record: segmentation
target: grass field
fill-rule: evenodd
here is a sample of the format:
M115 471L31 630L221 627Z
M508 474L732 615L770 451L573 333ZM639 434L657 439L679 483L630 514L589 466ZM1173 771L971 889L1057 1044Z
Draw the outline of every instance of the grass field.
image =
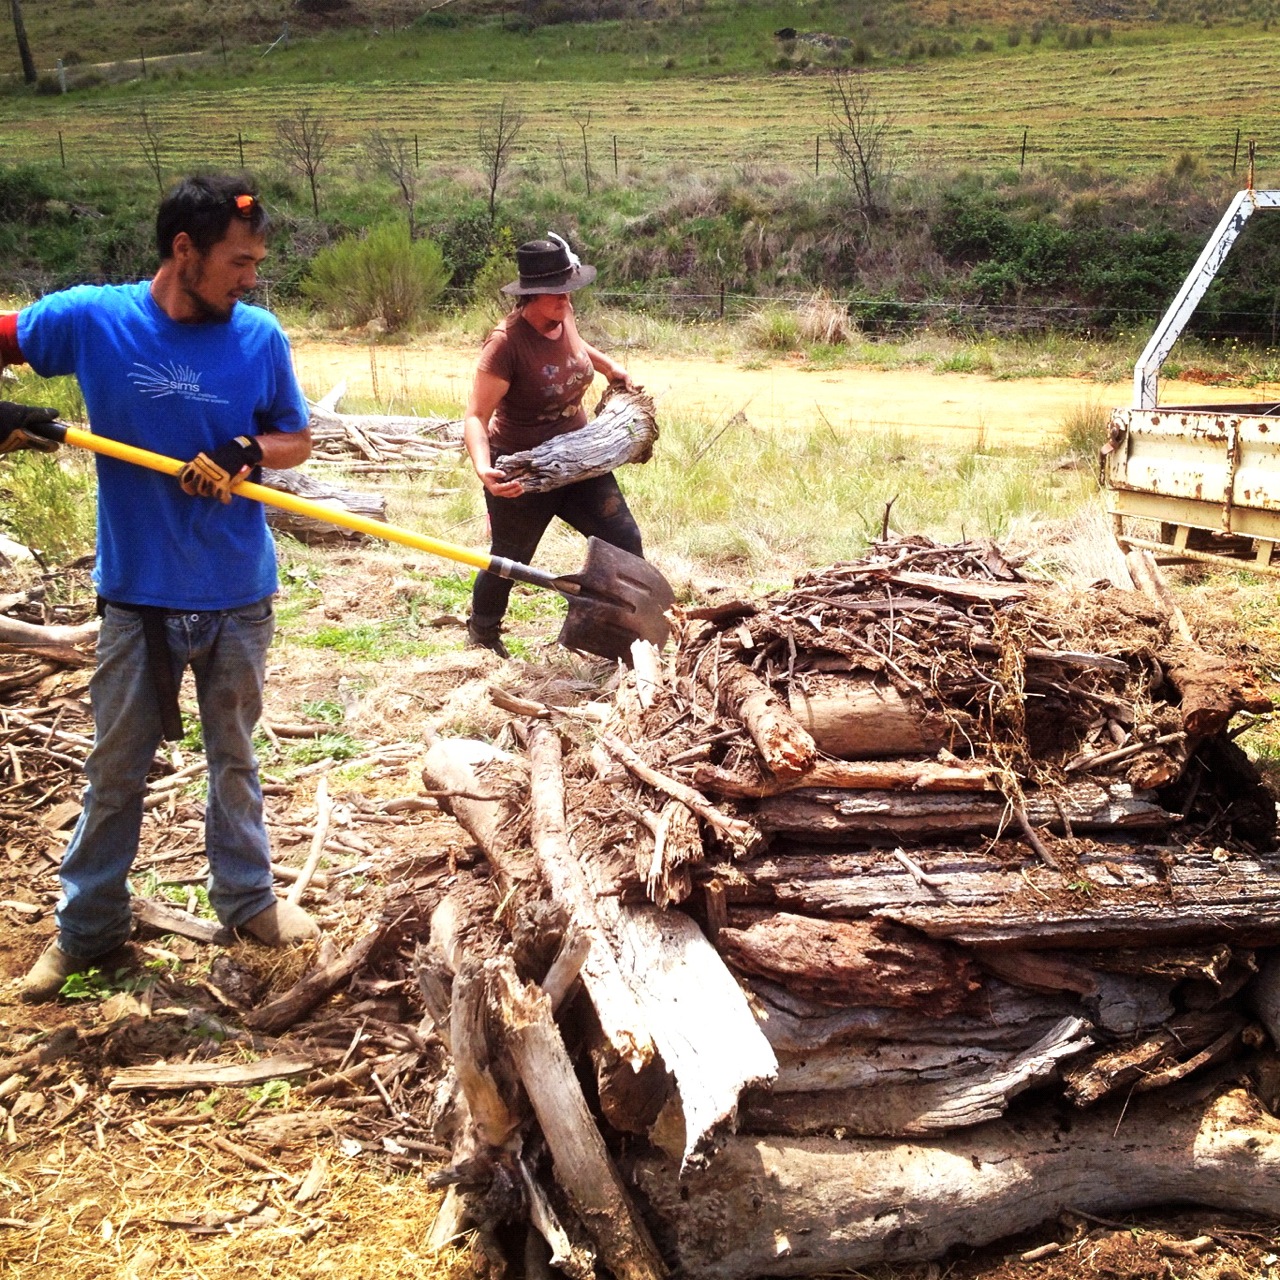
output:
M525 35L495 27L413 28L373 35L368 29L298 40L265 58L256 50L206 58L198 67L140 77L67 95L0 97L0 149L12 161L141 167L137 119L144 103L158 131L167 168L238 163L242 141L246 164L260 168L273 160L275 122L306 105L326 115L349 162L373 126L396 127L417 136L424 165L472 164L477 124L504 95L526 114L520 160L525 165L553 166L560 146L580 156L582 142L576 118L587 119L593 166L606 178L613 173L614 139L621 168L687 165L710 170L761 164L813 171L816 139L828 126L824 77L815 70L774 71L772 25L790 14L804 27L839 15L819 7L744 7L735 26L717 9L683 22L546 27ZM1161 169L1188 152L1219 174L1230 169L1239 133L1259 143L1261 186L1280 149L1280 125L1267 103L1280 69L1280 44L1258 23L1125 28L1084 48L1066 48L1061 39L988 41L991 50L938 58L878 58L864 68L880 107L892 116L894 145L902 168L1017 166L1027 130L1027 156L1032 162L1097 165L1132 173Z

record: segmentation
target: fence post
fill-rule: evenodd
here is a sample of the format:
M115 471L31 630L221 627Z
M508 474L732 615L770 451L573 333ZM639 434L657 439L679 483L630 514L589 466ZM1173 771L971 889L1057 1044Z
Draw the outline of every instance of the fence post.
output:
M415 160L415 168L420 167L419 144L419 139L417 134L415 133L414 138Z
M66 163L62 131L58 129L58 140L61 166L65 171Z
M1029 128L1024 127L1024 133L1021 146L1020 163L1019 167L1021 172L1024 168Z
M725 312L725 286L722 280L719 290L719 317L723 319Z
M612 138L613 164L615 179L618 177L619 170L617 136L615 133Z
M68 91L65 66L62 58L58 58L56 62L56 69L61 93L65 95Z
M244 146L242 132L237 130L237 140L239 155L240 167L242 171L245 167Z
M224 66L224 72L228 71L228 62L225 38L225 35L220 33L220 38L222 58Z
M814 163L814 173L815 177L819 176L820 168L820 146L821 136L819 133L815 138Z
M1237 167L1241 134L1241 130L1237 127L1235 138L1231 173L1234 178L1237 171Z

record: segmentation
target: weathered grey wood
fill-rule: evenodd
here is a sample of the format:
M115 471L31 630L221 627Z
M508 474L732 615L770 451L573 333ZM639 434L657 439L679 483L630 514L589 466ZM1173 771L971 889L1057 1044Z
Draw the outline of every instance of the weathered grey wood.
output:
M864 678L816 673L794 681L788 693L789 708L796 721L811 735L819 750L831 756L846 759L888 759L907 756L934 756L940 748L951 746L954 733L944 716L923 706L918 699L902 695L893 685Z
M619 1280L658 1280L668 1274L653 1241L615 1167L584 1098L574 1068L554 1020L545 993L520 981L509 958L487 962L501 1014L504 1041L513 1059L553 1159L555 1175L596 1246L602 1263Z
M1167 946L1220 941L1224 936L1240 947L1280 945L1280 870L1271 859L1264 861L1239 852L1222 864L1203 849L1174 849L1162 858L1160 849L1146 846L1128 852L1117 848L1080 854L1076 880L1045 869L1031 877L1043 893L1058 890L1047 900L1011 870L1004 894L994 901L961 903L951 899L927 905L889 905L874 913L919 929L931 937L976 946L1029 946L1046 948Z
M1175 1202L1274 1216L1280 1215L1280 1121L1265 1114L1241 1091L1194 1109L1168 1110L1154 1097L1084 1111L1066 1132L1052 1113L1033 1113L926 1142L862 1139L737 1137L728 1139L713 1162L680 1178L677 1164L651 1152L636 1159L631 1176L671 1236L676 1266L690 1280L748 1280L763 1275L813 1275L844 1271L874 1263L934 1259L956 1245L979 1246L1074 1210L1113 1218L1139 1207Z
M345 489L325 482L296 469L283 470L263 469L261 483L271 488L379 521L386 520L386 499L382 495ZM268 505L265 509L267 521L273 530L290 536L307 545L332 545L344 543L363 543L371 540L368 535L315 518Z
M171 904L138 895L130 898L130 907L136 922L162 933L175 934L204 944L225 943L232 941L232 933L215 920L208 920L194 915Z
M964 834L998 834L1013 826L1008 800L999 793L904 793L893 791L826 792L808 787L761 800L756 810L756 822L766 832L801 836L815 840L913 839L922 841ZM1120 830L1164 830L1182 821L1180 815L1172 814L1153 801L1137 796L1126 783L1114 783L1107 787L1082 779L1055 795L1039 791L1027 792L1025 811L1032 826L1064 833L1067 822L1074 833Z
M300 1054L274 1056L247 1063L157 1063L121 1069L108 1083L108 1089L113 1092L136 1090L184 1090L201 1087L244 1087L301 1074L314 1069L317 1062Z
M592 856L572 857L564 814L560 740L551 726L536 723L530 731L536 852L555 897L569 910L576 925L594 939L581 973L603 1027L611 1018L616 982L611 977L602 1014L597 994L603 988L592 972L607 963L623 981L639 1020L606 1037L620 1057L641 1069L652 1054L638 1054L628 1047L642 1035L652 1044L675 1079L683 1115L686 1160L707 1145L719 1129L734 1119L739 1095L746 1086L772 1080L777 1062L739 987L694 921L679 911L661 911L649 905L625 905L598 892L610 873L597 867Z
M451 1054L459 1085L466 1100L471 1126L479 1143L489 1148L502 1149L515 1137L522 1118L511 1097L511 1089L503 1089L496 1078L487 1032L486 1014L488 995L485 962L477 958L464 956L453 983L450 1020Z
M740 1120L740 1132L797 1135L840 1131L865 1136L906 1136L968 1128L1000 1117L1014 1097L1052 1077L1061 1063L1085 1051L1094 1043L1082 1018L1067 1018L1056 1025L1037 1043L1012 1058L1002 1057L962 1072L957 1063L917 1072L914 1079L904 1070L856 1085L782 1092L786 1071L781 1071L777 1089L771 1094L755 1090L745 1099Z
M506 479L520 481L526 493L545 492L609 472L626 463L644 463L651 457L653 445L658 436L653 400L646 393L618 391L611 396L596 417L577 430L555 437L532 449L504 455L495 463Z

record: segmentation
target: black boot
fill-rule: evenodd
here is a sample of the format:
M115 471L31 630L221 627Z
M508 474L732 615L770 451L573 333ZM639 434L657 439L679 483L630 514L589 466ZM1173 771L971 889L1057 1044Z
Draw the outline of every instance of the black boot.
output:
M500 624L489 627L477 626L473 620L469 620L467 626L467 648L486 648L504 659L510 658L510 654L502 641Z

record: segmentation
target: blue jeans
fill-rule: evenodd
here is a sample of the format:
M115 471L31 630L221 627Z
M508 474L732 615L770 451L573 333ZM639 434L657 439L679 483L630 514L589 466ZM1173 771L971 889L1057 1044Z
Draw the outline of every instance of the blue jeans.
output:
M87 783L83 809L59 870L63 893L56 912L60 948L77 959L94 958L127 940L132 924L127 877L138 850L147 775L164 734L145 648L142 618L136 613L108 604L104 608L90 693L95 723L95 744L85 764ZM165 626L176 683L188 665L194 674L208 768L205 832L210 902L223 925L236 927L274 902L269 848L252 733L261 713L266 656L275 625L270 597L235 610L169 614Z

